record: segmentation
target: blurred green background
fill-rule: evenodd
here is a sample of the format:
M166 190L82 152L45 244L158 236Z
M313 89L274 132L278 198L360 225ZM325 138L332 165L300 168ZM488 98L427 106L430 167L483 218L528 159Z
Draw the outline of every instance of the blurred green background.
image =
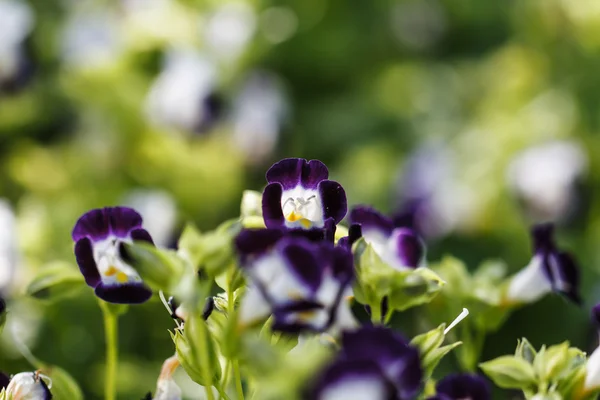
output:
M352 2L338 0L238 1L216 0L0 0L0 198L0 287L11 301L10 325L0 343L0 369L13 373L30 369L11 341L13 331L44 361L64 367L82 384L88 399L101 398L104 347L101 315L91 290L51 305L23 298L24 289L39 270L54 262L74 263L70 233L76 219L89 208L126 203L139 208L159 244L173 245L184 222L192 220L205 231L238 214L243 189L262 190L265 170L275 161L290 156L321 159L347 191L349 204L369 203L388 213L407 216L427 239L430 262L452 253L473 268L486 259L503 259L514 272L528 263L531 254L528 230L533 222L556 221L560 245L575 253L582 267L584 306L580 309L553 295L514 314L500 331L488 338L483 359L513 351L518 337L527 336L536 347L568 340L587 351L596 345L587 310L600 299L597 281L600 234L600 168L600 8L596 0L541 0L489 2L477 0L383 0ZM174 325L158 300L133 308L121 322L120 399L136 399L153 389L162 361L174 352L167 330ZM399 316L409 333L417 333L410 323L418 308Z

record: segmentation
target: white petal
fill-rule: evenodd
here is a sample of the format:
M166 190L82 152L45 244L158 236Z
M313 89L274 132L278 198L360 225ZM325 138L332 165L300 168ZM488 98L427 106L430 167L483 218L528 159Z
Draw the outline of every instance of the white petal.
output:
M259 289L255 286L248 286L242 299L239 311L239 323L242 325L250 325L258 321L267 317L271 312L271 308L269 304L265 299Z
M587 361L586 366L586 377L584 387L587 390L595 389L600 387L600 346L591 354Z
M286 218L285 223L288 228L302 228L306 229L312 227L320 228L324 226L324 218L322 201L318 190L306 189L299 185L294 188L289 190L285 190L282 194L281 203L283 213ZM301 218L294 221L288 221L287 217L293 210ZM310 226L305 226L306 221L310 221Z
M43 386L39 378L36 380L34 372L24 372L13 376L6 390L12 400L38 400L45 399L48 392L47 388Z
M182 392L178 385L176 384L174 380L170 379L166 379L164 380L159 380L157 384L157 390L155 395L154 400L182 400Z
M318 400L386 400L386 389L383 383L379 380L373 379L368 380L360 380L348 381L346 380L325 389Z
M507 294L507 299L513 301L527 303L533 302L544 296L546 294L552 291L552 286L544 274L542 268L542 258L538 256L534 256L529 265L516 274L511 280Z

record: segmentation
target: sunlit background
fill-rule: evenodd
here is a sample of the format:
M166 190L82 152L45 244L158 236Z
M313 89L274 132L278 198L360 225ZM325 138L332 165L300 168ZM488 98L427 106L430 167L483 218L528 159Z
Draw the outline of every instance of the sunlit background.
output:
M518 337L527 336L536 347L566 340L587 350L596 345L587 310L600 299L600 201L600 3L595 0L531 0L527 1L433 0L348 1L344 0L59 0L0 0L0 290L10 299L11 314L0 344L0 369L13 373L31 368L18 349L26 345L41 360L64 367L81 383L88 399L101 398L104 347L101 315L91 289L52 305L23 297L24 290L37 271L62 262L76 269L70 232L77 218L89 208L126 203L140 210L157 244L173 246L185 221L192 220L205 231L238 214L243 189L262 190L265 170L276 160L291 156L322 159L330 168L331 176L345 187L350 204L369 203L417 228L426 239L430 262L450 253L466 261L470 269L487 259L503 259L514 272L528 263L531 254L528 230L533 222L556 221L559 241L576 255L583 270L584 307L577 308L554 296L514 313L504 328L488 338L483 359L513 351ZM133 308L121 322L120 399L137 399L153 389L162 361L174 353L169 334L174 324L158 300ZM413 322L419 307L396 317L410 336L417 332ZM190 399L199 399L197 387L183 383Z

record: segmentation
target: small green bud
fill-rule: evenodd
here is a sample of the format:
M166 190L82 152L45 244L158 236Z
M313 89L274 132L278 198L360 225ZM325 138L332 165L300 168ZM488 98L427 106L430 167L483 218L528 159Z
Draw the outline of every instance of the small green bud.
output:
M444 331L446 326L443 324L436 328L423 334L416 336L411 340L411 344L417 347L419 350L422 358L432 351L438 348L442 343L445 337Z
M487 376L499 387L507 389L527 389L536 385L536 379L533 366L525 360L521 358L513 356L503 356L481 364L480 367Z
M75 295L79 290L85 286L83 277L80 272L69 264L60 262L56 262L43 267L39 273L28 286L26 290L28 295L38 299L52 301Z
M150 244L143 242L137 242L135 243L122 243L120 249L121 255L140 275L145 283L151 287L158 290L169 291L179 282L185 270L185 263L175 252L170 250L160 249Z
M250 217L260 217L262 220L262 193L255 191L249 190L245 190L242 195L242 198L240 210L242 219Z
M529 363L533 363L534 360L537 354L536 350L526 338L522 338L522 339L518 341L517 347L515 352L515 356L519 357L529 362Z
M463 344L461 342L456 342L451 344L434 349L425 355L422 360L422 365L425 372L425 377L430 377L442 358L455 348Z

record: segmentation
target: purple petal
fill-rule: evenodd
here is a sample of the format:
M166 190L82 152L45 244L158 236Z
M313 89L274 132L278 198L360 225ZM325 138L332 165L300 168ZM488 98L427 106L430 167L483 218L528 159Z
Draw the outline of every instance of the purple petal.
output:
M317 329L309 323L300 321L296 318L294 318L295 314L304 312L317 311L323 309L324 307L321 303L310 300L299 300L278 307L273 310L273 321L272 330L289 333L297 333L309 331L316 331Z
M537 254L544 252L554 251L556 248L554 241L554 225L550 223L545 223L536 225L532 228L531 233L533 241L534 253Z
M318 374L318 378L309 392L307 398L317 400L324 399L325 392L333 387L338 387L348 383L354 384L358 381L368 382L375 381L379 381L386 389L384 400L395 399L393 386L389 384L378 365L374 362L370 360L364 360L360 361L354 360L336 360L333 364L329 365L325 370ZM379 400L377 399L368 399L371 400Z
M417 393L421 385L423 375L418 350L410 345L401 335L387 328L371 326L352 332L345 332L342 338L342 350L341 355L344 359L362 361L370 360L376 362L397 388L402 398L411 398Z
M72 240L77 241L85 237L89 237L94 241L104 240L110 233L110 221L107 209L94 209L81 216L76 223L72 233Z
M10 381L10 377L6 374L0 371L0 390L7 387Z
M598 304L592 308L592 319L596 326L596 327L600 329L600 303Z
M544 255L542 266L544 273L551 283L553 290L564 295L576 304L581 304L581 298L579 293L580 281L580 274L579 269L574 259L570 254L563 252L551 252Z
M471 374L453 374L444 378L436 384L436 390L439 395L444 395L453 400L465 399L476 400L487 400L491 399L491 393L489 385L485 379L477 375Z
M306 161L306 159L292 158L287 158L276 163L267 171L266 178L269 183L277 183L281 184L284 190L291 189L299 185L307 189L314 189L322 181L328 179L328 169L321 161L317 160Z
M96 296L107 302L119 304L140 304L145 302L151 298L152 292L148 287L141 283L132 283L108 285L101 282L95 289Z
M350 251L353 245L362 235L361 226L358 224L352 224L349 229L348 236L341 238L338 242L338 246L347 248Z
M247 258L254 256L258 256L270 250L283 236L283 231L278 229L243 229L234 240L235 248L242 261L242 265L246 264Z
M320 251L319 246L305 239L299 238L290 238L280 242L279 249L282 255L286 260L291 272L305 285L314 293L319 287L321 283L323 272L323 261L320 257Z
M91 239L87 237L77 240L75 247L75 255L78 266L85 279L87 285L94 288L101 282L101 277L96 264L93 254L93 248Z
M153 245L154 245L153 239L147 230L140 228L131 231L130 235L132 240L137 241L142 241L147 242Z
M278 183L271 183L264 188L262 199L262 208L264 221L267 228L280 228L285 226L285 219L281 204L281 199L283 191L282 185Z
M342 285L346 285L350 283L354 278L355 272L354 268L353 255L347 248L337 246L332 251L332 264L333 274L334 278L338 280Z
M328 180L323 180L318 185L318 189L320 194L322 205L323 205L324 219L332 218L337 224L344 218L347 212L347 201L345 192L341 185L337 182Z
M105 209L108 213L110 222L111 231L115 236L123 238L128 237L131 231L142 226L142 218L140 214L132 208L124 207L112 207Z
M363 206L358 206L353 209L350 214L350 220L352 224L359 224L363 232L371 230L380 231L385 236L389 236L394 229L394 225L391 219L386 217L371 207Z
M413 268L417 268L421 263L425 254L425 247L421 239L417 236L415 232L407 228L397 228L393 234L396 247L396 254L401 262L402 265Z

